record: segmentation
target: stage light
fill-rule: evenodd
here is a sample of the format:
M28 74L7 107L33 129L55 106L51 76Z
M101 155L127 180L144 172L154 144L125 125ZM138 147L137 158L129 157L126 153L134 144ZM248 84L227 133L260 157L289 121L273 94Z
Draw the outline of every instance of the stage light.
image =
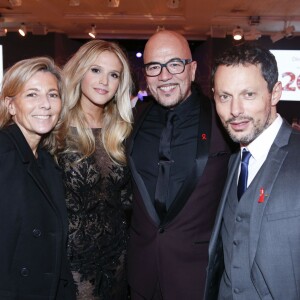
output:
M79 6L80 4L80 0L69 0L69 6Z
M180 4L180 0L168 0L167 3L167 7L173 9L174 9L178 8Z
M294 35L295 27L293 26L287 26L282 32L278 32L271 35L270 37L273 43L274 43L284 38L292 38Z
M120 1L121 0L107 0L107 6L110 7L115 7L113 8L119 7Z
M166 27L158 25L156 29L156 32L162 31L166 29L164 28Z
M233 28L232 36L233 34L233 39L236 40L241 40L243 37L243 29L238 26L234 29Z
M255 26L260 24L260 16L249 16L248 23L250 26Z
M142 57L142 53L141 52L137 52L136 55L137 58L141 58Z
M91 31L88 33L91 38L95 39L96 37L96 26L95 25L91 25Z
M0 28L0 37L6 36L7 32L7 29L5 28Z
M14 7L19 6L23 5L22 4L22 0L9 0L10 5Z
M288 38L292 37L295 30L295 27L293 26L288 26L287 28L286 26L285 33L285 37Z
M25 37L27 33L27 29L25 24L23 23L22 23L18 31L19 31L19 34L24 37L24 35Z
M255 40L259 40L257 39L261 38L262 34L258 29L253 26L252 26L249 32L245 32L244 35L244 39L250 41Z
M276 33L271 35L270 37L273 43L274 43L284 38L285 36L283 32L278 32Z

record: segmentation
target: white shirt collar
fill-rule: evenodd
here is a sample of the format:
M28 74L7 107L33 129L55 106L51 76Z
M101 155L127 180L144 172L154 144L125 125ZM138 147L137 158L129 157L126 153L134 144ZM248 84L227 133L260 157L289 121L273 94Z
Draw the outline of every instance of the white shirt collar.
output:
M256 160L260 160L262 157L266 157L274 141L281 126L283 121L282 117L281 117L278 113L276 118L270 126L266 129L253 141L246 147L251 153L252 157Z

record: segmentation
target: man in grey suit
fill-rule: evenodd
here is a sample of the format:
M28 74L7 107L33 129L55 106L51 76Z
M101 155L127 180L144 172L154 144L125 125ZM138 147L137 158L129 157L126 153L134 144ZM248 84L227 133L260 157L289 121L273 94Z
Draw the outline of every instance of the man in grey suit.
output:
M213 89L216 108L223 125L228 132L232 140L240 144L240 152L232 155L229 166L229 171L217 215L209 246L209 259L205 295L205 300L220 299L234 299L253 300L260 299L293 300L300 299L300 183L299 179L300 169L300 132L292 129L276 110L276 106L281 96L282 86L278 79L278 71L275 57L266 49L245 44L227 50L216 60L213 72Z

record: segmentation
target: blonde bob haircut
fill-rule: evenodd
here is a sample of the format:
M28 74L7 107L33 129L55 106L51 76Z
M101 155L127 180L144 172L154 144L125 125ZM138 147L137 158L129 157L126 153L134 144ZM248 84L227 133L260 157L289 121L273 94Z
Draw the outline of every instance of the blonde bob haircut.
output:
M5 99L8 97L12 98L22 91L24 86L32 76L33 76L38 72L48 72L52 74L57 80L58 90L62 102L62 106L64 106L63 92L63 83L61 77L61 71L59 67L55 65L54 61L48 57L34 57L36 58L25 59L20 61L16 63L6 71L2 81L2 84L0 96L0 128L3 128L13 123L12 116L11 116L5 103ZM58 146L58 142L55 137L59 129L62 124L62 118L63 112L61 112L58 122L54 128L50 133L44 135L41 141L41 146L45 147L51 154L55 153Z
M80 152L82 155L81 160L91 155L95 150L95 139L91 129L88 125L86 118L82 109L80 100L82 95L81 82L86 73L95 62L97 58L102 52L107 51L114 53L118 58L122 65L122 71L120 77L120 82L116 93L112 99L105 105L103 117L103 123L101 133L101 137L105 150L114 162L122 165L126 163L124 144L125 139L129 136L132 128L132 112L130 100L130 95L132 87L132 82L128 60L122 49L115 43L102 40L92 40L83 45L66 64L63 70L63 76L66 88L66 105L68 112L64 121L64 129L61 133L60 139L66 142L64 152ZM72 127L76 127L77 135L73 135Z

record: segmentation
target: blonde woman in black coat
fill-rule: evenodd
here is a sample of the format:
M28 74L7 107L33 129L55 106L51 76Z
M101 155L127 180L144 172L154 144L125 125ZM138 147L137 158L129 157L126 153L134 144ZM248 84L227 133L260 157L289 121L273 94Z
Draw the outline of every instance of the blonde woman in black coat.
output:
M67 221L63 187L60 172L49 153L54 153L57 143L53 136L55 130L61 114L62 102L61 96L62 88L60 72L51 59L42 57L19 61L7 71L3 79L0 104L0 209L0 300L75 300L73 280L67 266L66 253Z

